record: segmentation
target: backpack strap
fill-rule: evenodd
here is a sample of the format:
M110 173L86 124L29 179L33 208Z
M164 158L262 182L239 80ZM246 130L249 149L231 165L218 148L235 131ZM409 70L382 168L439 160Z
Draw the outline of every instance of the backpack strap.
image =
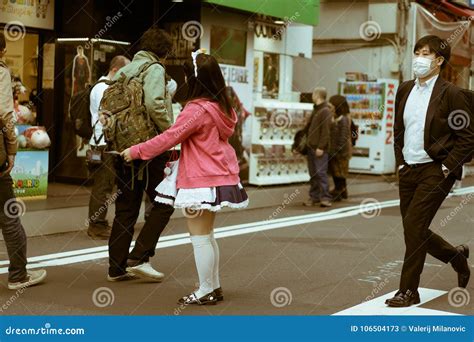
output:
M100 79L98 80L90 86L89 90L92 91L92 90L97 84L101 83L105 83L110 82L110 80L106 80L102 79L101 81Z
M156 61L148 61L150 62L143 63L139 68L136 74L130 76L125 78L124 84L128 84L133 78L139 78L139 81L143 83L144 73L151 65L158 64L162 66L163 66L160 62Z

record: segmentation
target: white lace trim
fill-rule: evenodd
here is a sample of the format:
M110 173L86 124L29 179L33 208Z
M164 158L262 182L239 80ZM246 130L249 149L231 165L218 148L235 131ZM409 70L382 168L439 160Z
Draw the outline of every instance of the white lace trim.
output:
M208 204L216 202L216 187L207 187L205 188L179 189L177 193L176 199L167 198L159 195L154 198L156 202L167 204L179 209L185 208L189 208L197 210L203 210L218 211L225 207L228 207L234 209L239 209L247 207L249 202L248 199L239 203L234 203L227 201L223 201L217 205ZM238 188L243 190L243 186L239 183Z
M212 212L218 211L224 208L224 207L228 207L232 209L242 209L247 207L249 203L248 199L244 201L239 203L234 203L226 201L224 201L217 205L213 205L205 203L195 204L191 205L183 204L178 204L174 203L174 207L178 209L182 209L189 208L195 210L205 210L214 211Z

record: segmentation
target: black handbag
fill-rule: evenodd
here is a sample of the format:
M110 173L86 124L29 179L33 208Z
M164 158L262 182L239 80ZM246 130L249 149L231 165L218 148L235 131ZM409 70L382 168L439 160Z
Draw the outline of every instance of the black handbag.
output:
M297 131L295 135L294 140L292 147L292 150L302 155L307 155L307 148L308 150L307 141L307 131L306 126L304 129Z

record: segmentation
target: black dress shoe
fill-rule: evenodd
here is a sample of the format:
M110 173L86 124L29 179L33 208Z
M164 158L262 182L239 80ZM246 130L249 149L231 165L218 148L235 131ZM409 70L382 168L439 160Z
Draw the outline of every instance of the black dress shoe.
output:
M467 260L469 257L469 247L466 245L460 245L455 248L458 250L458 254L451 262L454 269L458 274L458 287L466 288L470 278L470 270L469 265Z
M189 295L183 297L178 300L178 304L185 305L193 305L191 304L200 305L213 305L217 304L217 297L214 291L210 293L199 298L198 298L194 292Z
M386 304L390 307L408 307L415 304L419 304L420 302L420 297L418 291L412 292L414 291L408 290L404 292L398 291L395 295L395 296L391 298L386 300L385 304Z
M214 292L216 296L218 302L219 301L223 301L224 299L223 291L221 287L220 287L216 289L215 288Z

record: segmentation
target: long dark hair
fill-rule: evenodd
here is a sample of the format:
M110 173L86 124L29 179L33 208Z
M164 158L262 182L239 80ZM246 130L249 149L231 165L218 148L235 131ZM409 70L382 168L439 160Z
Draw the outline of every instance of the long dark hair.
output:
M191 59L184 63L184 72L187 79L188 92L187 93L186 101L190 101L199 98L205 98L218 103L223 111L228 117L232 117L232 106L231 101L226 92L226 85L221 70L217 61L213 56L206 54L198 54L196 58L197 70L197 78L195 75L194 66Z
M350 108L348 103L345 97L341 95L333 95L329 100L329 101L335 108L335 112L337 117L351 113L350 112Z

